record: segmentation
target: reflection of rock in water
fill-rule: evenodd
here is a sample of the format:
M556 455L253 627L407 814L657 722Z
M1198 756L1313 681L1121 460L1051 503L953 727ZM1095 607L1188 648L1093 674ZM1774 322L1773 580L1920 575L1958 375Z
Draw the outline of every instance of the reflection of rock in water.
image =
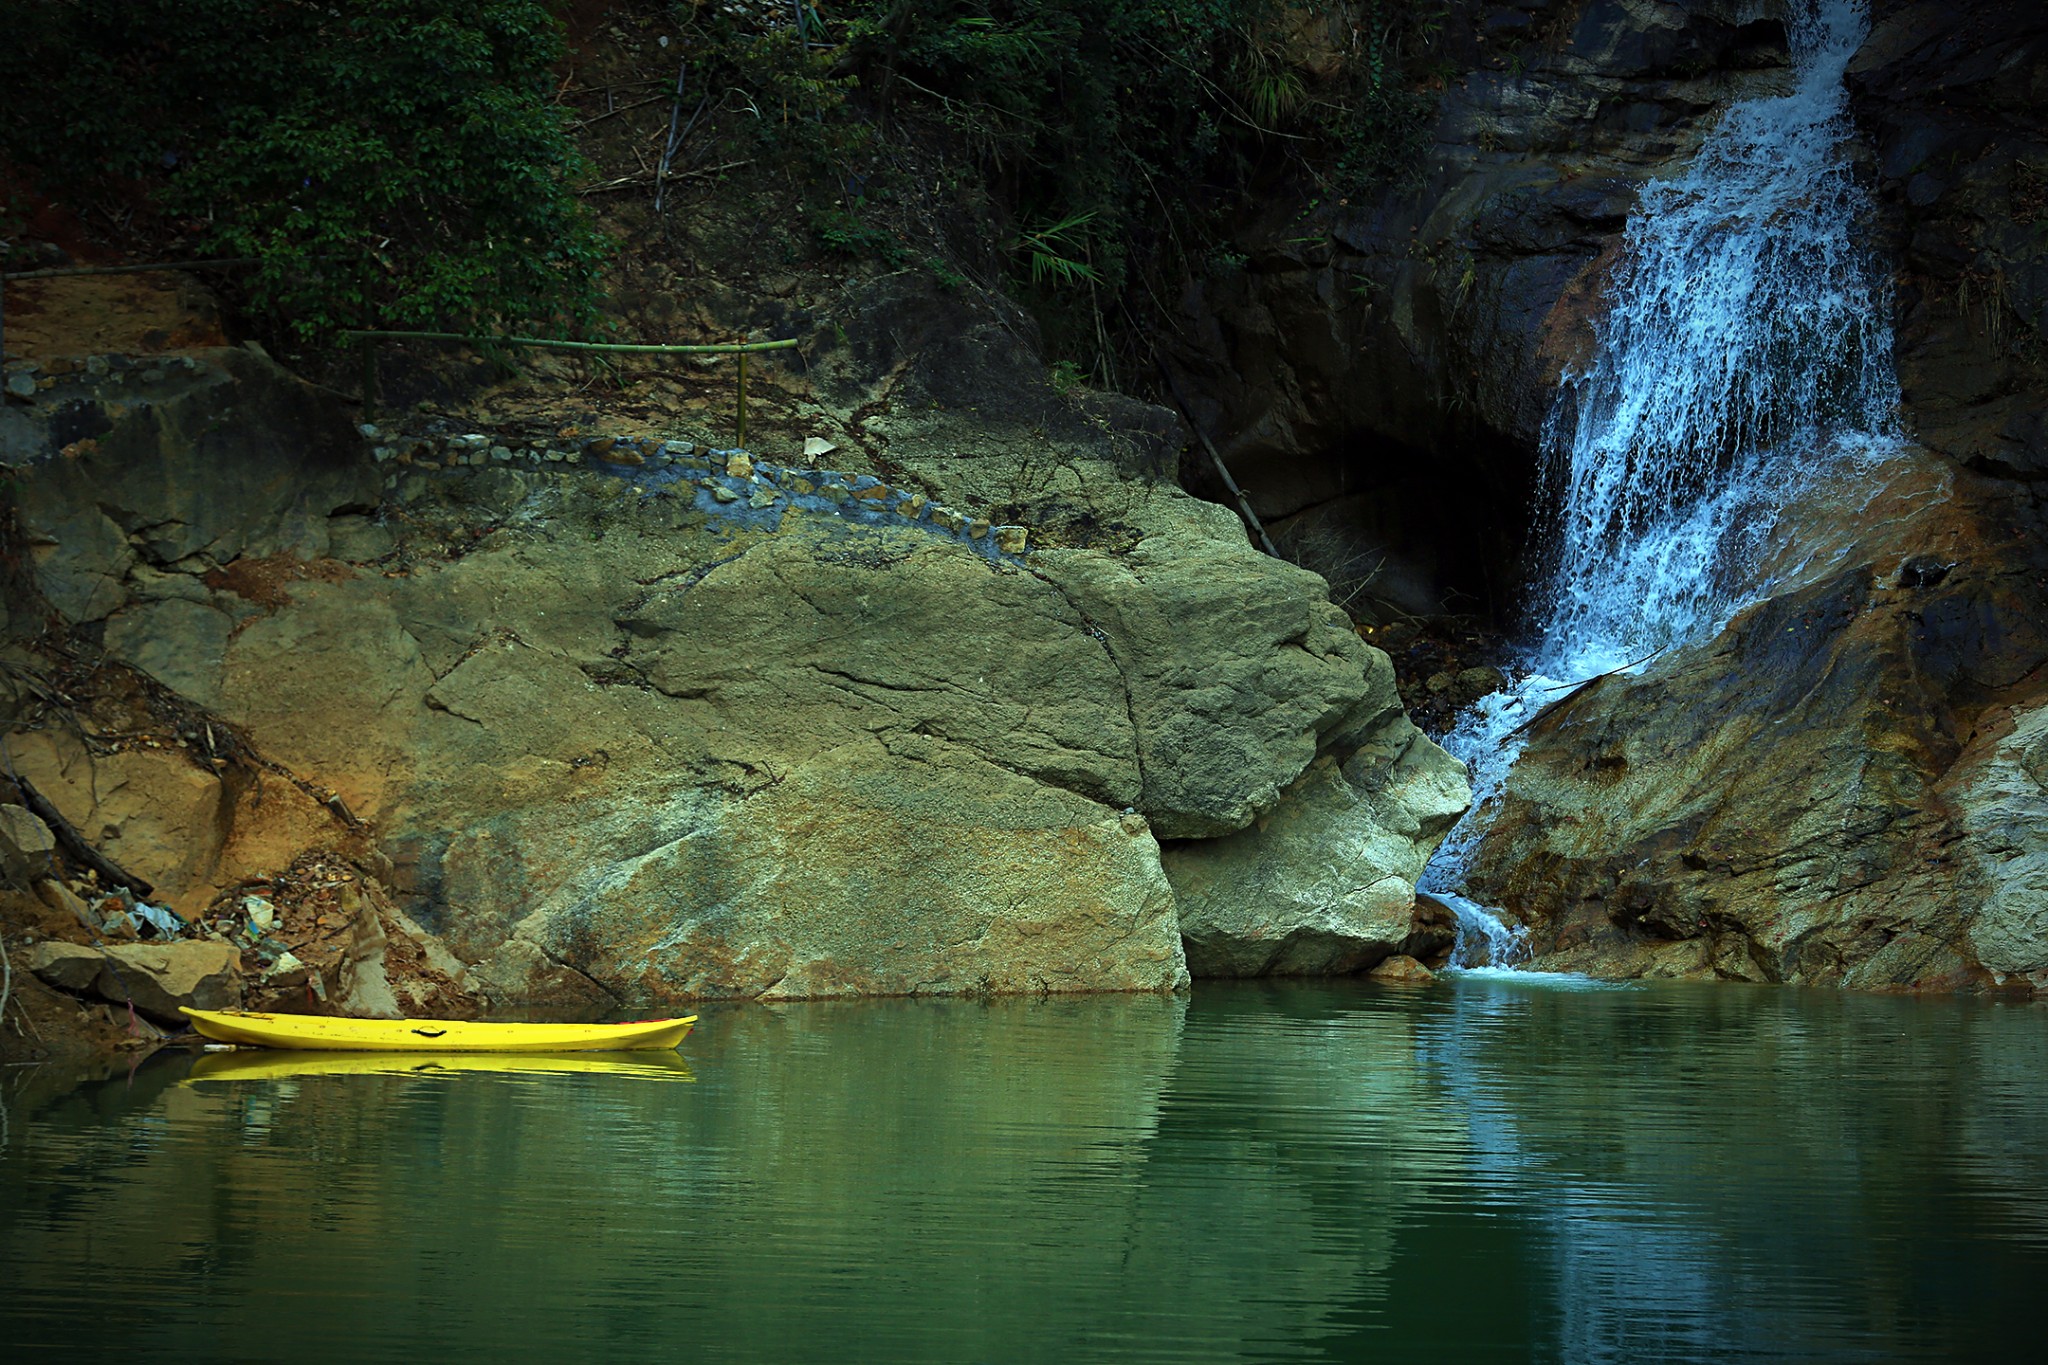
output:
M1464 1139L1458 1125L1424 1085L1411 1061L1417 1050L1417 1018L1406 1010L1357 1008L1354 996L1312 996L1287 988L1206 988L1226 1005L1192 1012L1171 1087L1129 1204L1130 1260L1084 1316L1127 1320L1133 1303L1152 1301L1138 1324L1153 1342L1198 1341L1211 1359L1276 1358L1336 1336L1365 1311L1383 1312L1402 1227L1427 1203L1429 1176L1450 1166Z
M1529 983L1467 976L1427 991L1266 985L1205 987L1196 997L755 1007L713 1014L689 1045L692 1085L606 1075L337 1075L174 1084L180 1068L151 1066L49 1100L9 1096L10 1143L0 1154L0 1339L212 1359L228 1340L370 1344L357 1359L475 1352L514 1357L668 1356L680 1340L703 1359L1314 1358L1476 1358L1483 1353L1572 1361L1671 1357L1971 1358L2027 1329L2048 1263L2048 1166L2024 1140L2048 1122L2048 1045L2031 1010L1828 994Z
M1456 1008L1422 1038L1423 1069L1466 1125L1478 1179L1498 1197L1538 1210L1549 1235L1550 1290L1563 1360L1885 1358L1929 1326L1901 1322L1900 1306L1915 1297L1913 1259L1898 1248L1923 1235L1964 1244L1988 1236L1970 1255L1995 1259L1999 1236L2040 1238L2048 1205L2048 1163L2017 1135L2039 1129L2048 1041L2025 1011L1968 1004L1680 988L1560 990L1466 981ZM1991 1227L1974 1224L1973 1198L2001 1211Z

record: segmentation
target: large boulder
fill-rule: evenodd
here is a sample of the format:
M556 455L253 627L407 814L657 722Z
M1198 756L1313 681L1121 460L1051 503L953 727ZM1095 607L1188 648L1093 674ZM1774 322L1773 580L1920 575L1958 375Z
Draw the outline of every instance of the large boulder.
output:
M1963 849L1972 866L1969 888L1975 899L1975 913L1967 918L1970 950L2000 985L2015 974L2030 979L2038 989L2048 979L2048 874L2048 738L2048 704L2037 703L1979 717L1981 739L1959 767L1950 795L1966 834Z
M1340 610L1328 603L1324 580L1252 551L1242 543L1157 535L1120 556L1053 550L1036 557L1042 578L1058 587L1110 654L1122 679L1143 787L1138 805L1165 839L1207 838L1238 830L1277 804L1281 792L1313 759L1322 735L1366 695L1365 666L1371 654Z
M240 958L236 950L223 942L179 940L160 943L120 944L103 949L55 940L36 944L25 954L25 967L49 985L75 993L91 992L112 1003L133 1003L136 1010L161 1023L184 1025L180 1006L214 1010L238 1007L241 1002Z
M214 1010L234 1008L241 1003L240 959L236 950L226 943L187 940L153 944L119 944L105 949L103 967L92 988L108 1001L129 1002L139 1011L162 1023L184 1024L180 1007Z
M743 801L702 799L659 813L677 836L637 858L600 867L520 929L550 960L568 962L616 994L638 1000L734 996L770 999L836 996L1177 989L1188 982L1172 896L1146 823L982 760L945 741L907 733L848 745L797 766L769 788Z
M207 355L123 408L86 375L67 378L69 401L164 438L32 457L24 504L44 529L91 510L112 528L92 565L41 581L120 658L158 683L187 748L86 754L53 739L18 746L62 807L191 911L249 871L250 830L288 858L299 822L265 823L315 796L344 847L368 838L406 912L466 964L491 997L586 1009L648 999L1178 988L1187 978L1179 919L1157 841L1226 836L1275 811L1321 751L1344 762L1344 785L1302 796L1409 884L1436 831L1380 781L1423 741L1369 742L1355 718L1385 665L1327 600L1323 579L1253 551L1233 514L1158 483L1153 462L1048 386L1001 379L1027 355L978 322L964 371L918 342L896 391L937 402L862 415L904 480L598 443L583 468L458 448L377 468L331 406L313 397L240 392L295 383L259 360ZM213 725L260 761L250 781L215 778ZM122 801L164 791L186 797L176 830ZM979 490L1000 491L1028 528L992 529ZM274 448L312 451L304 479L279 483ZM932 305L931 335L967 324ZM978 420L985 440L941 451ZM87 472L112 491L89 499Z
M1347 726L1336 751L1324 753L1289 787L1275 810L1230 836L1172 845L1163 859L1178 900L1190 972L1197 976L1322 975L1366 970L1393 953L1428 954L1435 938L1432 926L1417 920L1415 884L1431 854L1470 803L1464 767L1421 734L1400 711L1390 668L1382 657L1371 675L1373 697L1360 708L1365 723Z

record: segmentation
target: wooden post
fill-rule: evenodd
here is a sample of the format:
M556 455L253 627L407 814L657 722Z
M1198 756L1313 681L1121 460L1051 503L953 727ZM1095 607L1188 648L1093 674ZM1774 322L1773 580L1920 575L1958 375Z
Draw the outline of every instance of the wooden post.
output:
M737 422L736 447L744 451L746 442L746 386L747 352L741 351L737 354L738 376L737 401Z

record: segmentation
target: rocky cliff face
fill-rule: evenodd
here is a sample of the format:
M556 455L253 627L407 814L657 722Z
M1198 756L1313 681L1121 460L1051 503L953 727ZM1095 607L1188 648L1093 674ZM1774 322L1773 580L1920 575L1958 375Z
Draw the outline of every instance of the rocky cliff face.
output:
M1712 975L1871 988L2036 988L2048 983L2041 861L2048 847L2048 792L2037 779L2042 664L2048 653L2040 606L2048 571L2029 507L2017 518L2010 488L1916 451L1890 460L1883 485L1832 488L1825 523L1810 508L1798 527L1819 560L1801 582L1738 614L1719 635L1634 676L1604 678L1540 718L1513 772L1470 879L1471 890L1533 924L1540 966L1615 975Z
M9 607L18 636L47 626L41 649L19 644L12 752L21 772L180 910L195 915L324 841L389 890L408 924L454 955L462 982L492 1000L582 1008L692 998L1176 989L1189 979L1174 848L1205 847L1307 803L1338 846L1305 852L1333 889L1238 918L1231 936L1284 937L1312 914L1321 950L1218 963L1229 972L1359 970L1410 941L1414 873L1466 800L1462 769L1406 722L1384 656L1364 645L1316 576L1253 551L1232 514L1173 488L1162 413L1129 402L1061 398L1000 304L921 295L895 279L875 285L844 343L817 342L816 392L838 435L876 450L865 472L652 441L575 439L546 448L396 428L359 438L342 406L246 349L43 359L6 414L26 563ZM173 738L139 748L88 724L71 728L43 685L55 650L104 692L119 678ZM1219 857L1240 897L1302 872L1262 862L1256 848ZM1364 876L1371 904L1346 902L1336 884ZM1328 867L1357 849L1374 870Z
M1848 69L1854 114L1869 144L1860 168L1880 207L1869 238L1896 269L1898 361L1912 446L1870 478L1828 486L1786 512L1771 593L1713 639L1569 695L1536 725L1473 873L1472 890L1531 924L1540 963L1612 974L1699 973L1883 987L2035 987L2048 982L2039 879L2048 797L2030 766L2044 689L2041 469L2048 379L2040 290L2048 255L2041 205L2048 22L2032 4L1945 6L1876 0L1871 33ZM1469 70L1446 90L1423 183L1364 203L1283 210L1251 228L1247 270L1191 292L1180 363L1240 478L1269 517L1336 516L1350 528L1336 554L1378 556L1408 611L1458 604L1458 559L1509 563L1559 374L1588 355L1638 185L1681 168L1721 110L1787 80L1783 15L1772 3L1527 3L1460 7L1447 37ZM1342 515L1361 493L1377 496L1378 519ZM1448 501L1470 515L1447 531L1438 508Z

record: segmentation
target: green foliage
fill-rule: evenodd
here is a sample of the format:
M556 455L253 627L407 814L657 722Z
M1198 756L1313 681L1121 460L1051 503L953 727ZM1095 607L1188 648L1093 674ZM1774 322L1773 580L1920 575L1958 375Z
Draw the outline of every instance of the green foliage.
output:
M0 150L23 176L49 190L89 196L119 186L190 229L200 250L260 258L253 297L307 335L363 324L481 326L590 319L607 244L573 194L570 181L583 175L548 75L564 49L560 27L541 0L358 0L330 5L257 0L40 0L12 7L9 40L0 50L0 84L10 92L0 122Z
M1093 267L1071 254L1083 249L1083 231L1096 214L1094 209L1069 216L1057 222L1020 231L1017 245L1027 254L1030 263L1029 276L1032 284L1066 286L1098 283L1101 277Z
M901 244L888 232L865 223L853 212L836 204L814 209L809 215L809 225L819 245L829 252L851 258L880 258L892 264L900 264L903 253Z
M1170 269L1189 269L1223 248L1224 221L1249 189L1290 173L1335 198L1399 173L1413 158L1428 100L1405 75L1406 55L1441 17L1441 3L1371 0L1337 9L1317 0L1284 6L1279 0L850 0L840 69L858 73L864 94L886 119L892 111L937 119L954 132L1018 227L1006 244L1022 290L1051 298L1082 288L1090 299L1149 280L1157 293ZM1308 69L1302 35L1333 16L1350 22L1338 78ZM1081 332L1100 338L1100 318Z
M863 137L858 125L834 118L858 82L853 76L834 72L835 51L799 35L795 25L758 31L741 30L721 11L711 11L708 34L692 46L703 63L697 74L701 82L719 87L742 102L760 139L782 151L800 154L814 170L826 168L834 158L855 149Z
M1085 376L1077 365L1071 360L1061 359L1048 368L1048 379L1054 389L1061 394L1071 394L1081 388L1085 381Z

